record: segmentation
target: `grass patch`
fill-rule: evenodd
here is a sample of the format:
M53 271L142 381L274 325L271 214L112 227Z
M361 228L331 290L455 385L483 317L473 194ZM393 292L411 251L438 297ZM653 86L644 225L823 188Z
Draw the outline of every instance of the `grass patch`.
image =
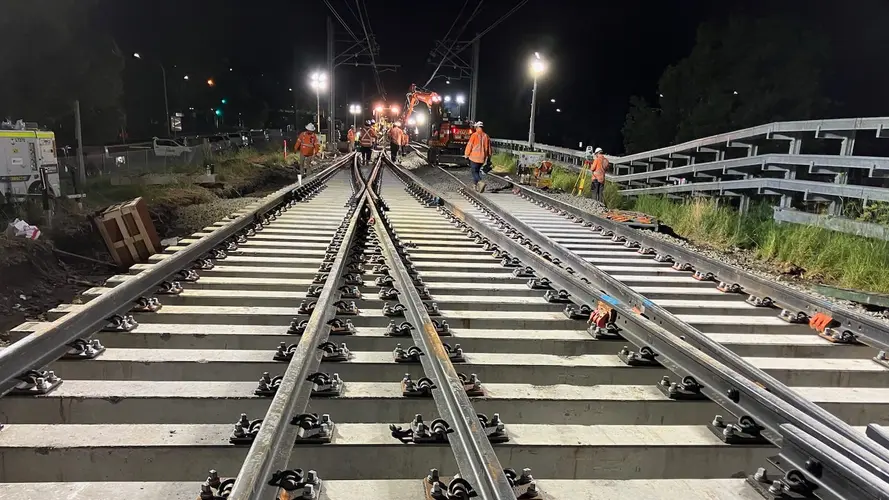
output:
M517 169L517 160L511 153L501 152L493 155L491 159L492 165L493 167L492 172L496 174L515 174Z
M677 202L661 197L642 196L636 199L633 209L654 216L668 225L678 234L698 244L721 250L740 248L748 250L758 259L773 266L775 270L785 272L794 268L802 269L804 277L842 287L885 293L889 293L889 242L861 237L817 227L785 223L779 224L772 219L772 208L765 204L752 207L749 214L741 215L731 207L721 206L714 200L696 199Z

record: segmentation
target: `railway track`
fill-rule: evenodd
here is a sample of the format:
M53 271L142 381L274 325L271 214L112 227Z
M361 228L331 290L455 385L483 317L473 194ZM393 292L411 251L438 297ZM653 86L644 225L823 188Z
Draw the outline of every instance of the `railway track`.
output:
M761 438L730 445L715 415L760 408L746 399L752 395L792 417L782 420L831 438L853 454L843 459L819 446L798 448L810 458L815 451L836 495L816 498L874 498L882 491L881 460L796 412L747 380L737 381L738 401L717 397L671 397L657 382L695 369L704 385L713 380L702 366L725 378L737 375L676 338L659 363L626 363L618 354L643 329L652 339L671 336L657 325L620 311L623 338L592 338L585 314L565 314L565 308L589 304L596 290L508 242L501 218L452 193L437 197L406 173L381 165L359 171L350 157L301 187L283 190L234 219L221 222L84 295L84 303L61 306L50 312L52 323L26 323L15 330L23 340L0 354L0 362L39 351L27 347L42 339L91 336L87 316L108 317L125 312L142 289L166 292L137 305L132 330L124 320L93 337L106 349L91 359L83 343L66 347L80 360L48 355L19 363L38 370L44 364L65 380L50 390L52 376L12 379L24 393L0 398L0 458L0 499L217 498L395 499L460 498L460 488L472 487L479 498L548 498L755 499L781 477L766 459L779 453L796 468L790 445ZM865 367L865 348L805 343L802 327L790 324L786 333L749 330L702 331L804 396L856 427L885 420L887 379L882 371ZM665 280L681 273L624 252L510 194L488 196L541 233L568 247L584 259L607 259L602 250L634 261L592 263L622 267L613 274L655 303L689 295L713 316L728 317L737 311L728 296L712 297L703 284ZM694 303L660 303L675 315L695 315ZM863 470L837 480L832 474L850 461ZM846 489L861 479L881 478L850 496ZM746 479L763 466L766 476ZM570 289L567 301L556 292Z

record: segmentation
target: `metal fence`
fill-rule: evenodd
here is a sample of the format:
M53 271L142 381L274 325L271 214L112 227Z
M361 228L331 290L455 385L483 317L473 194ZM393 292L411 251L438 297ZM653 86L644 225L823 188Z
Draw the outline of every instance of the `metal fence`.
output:
M889 201L889 144L885 140L889 135L889 117L860 118L777 122L712 136L658 149L621 157L609 157L613 169L606 178L620 187L623 196L655 195L720 197L733 203L744 213L755 199L773 203L777 220L815 224L837 230L875 237L886 234L882 226L850 225L841 217L853 207ZM530 148L527 142L493 138L494 148L511 151L534 150L543 152L549 160L574 170L583 162L584 152L540 144Z
M135 144L130 147L114 146L84 146L84 166L88 183L106 179L113 184L122 184L146 182L145 176L167 176L179 174L199 174L204 172L204 167L215 162L244 148L250 148L263 153L283 150L285 135L281 130L267 130L264 135L252 135L249 145L236 147L229 143L222 147L208 142L203 138L181 139L190 144L198 144L188 146L186 151L176 155L160 154L149 144ZM58 157L64 194L71 194L74 190L74 185L78 168L77 155L72 151L60 151Z

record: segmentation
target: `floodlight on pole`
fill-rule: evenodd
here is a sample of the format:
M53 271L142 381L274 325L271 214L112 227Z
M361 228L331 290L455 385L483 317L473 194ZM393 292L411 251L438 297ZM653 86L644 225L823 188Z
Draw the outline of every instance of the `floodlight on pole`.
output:
M360 105L356 104L351 104L349 107L349 111L353 116L353 127L357 128L357 115L361 113L362 109Z
M533 147L534 143L534 132L537 94L538 78L543 75L546 70L546 66L545 62L538 52L534 52L534 56L529 63L529 70L533 78L533 83L531 109L529 128L529 140L528 138L529 147Z
M161 70L162 74L163 88L165 111L165 116L166 128L168 137L172 136L172 131L171 116L169 110L169 104L167 88L167 79L164 65L160 61L156 61ZM137 59L142 60L141 54L137 52L133 53L133 57ZM185 79L187 80L187 75Z
M321 130L320 119L321 121L320 112L320 91L326 88L327 80L327 73L317 71L312 73L310 79L310 86L314 89L316 96L316 119L318 134Z
M458 94L455 99L456 102L458 106L458 117L462 116L462 106L465 102L465 96L462 94Z

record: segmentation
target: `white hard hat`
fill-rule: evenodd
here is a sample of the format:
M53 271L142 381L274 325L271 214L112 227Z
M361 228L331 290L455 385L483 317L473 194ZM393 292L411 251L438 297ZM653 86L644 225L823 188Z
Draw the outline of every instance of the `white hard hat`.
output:
M474 124L475 126L476 127L483 127L484 125L482 121L478 121Z
M305 126L306 130L314 132L315 130L315 125L312 123L310 123Z
M604 150L600 147L597 147L595 150L595 152L596 154L604 152L602 151Z
M399 127L401 127L401 122L396 122L395 121L394 126Z

